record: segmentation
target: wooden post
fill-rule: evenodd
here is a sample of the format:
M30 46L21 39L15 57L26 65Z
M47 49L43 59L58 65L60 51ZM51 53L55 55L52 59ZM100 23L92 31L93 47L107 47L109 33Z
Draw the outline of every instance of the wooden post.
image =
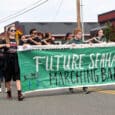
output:
M80 5L80 0L76 0L76 8L77 12L76 10L77 16L77 29L82 30L81 25L81 7L80 9L81 5L80 7L81 3Z

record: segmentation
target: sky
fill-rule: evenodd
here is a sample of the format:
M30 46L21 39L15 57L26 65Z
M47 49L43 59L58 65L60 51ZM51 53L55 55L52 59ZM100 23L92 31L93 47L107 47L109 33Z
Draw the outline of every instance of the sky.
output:
M36 2L40 0L1 0L0 7L0 32L2 32L5 26L11 23L16 21L25 22L75 22L76 20L76 0L49 0L45 3L38 7L20 16L16 17L12 19L6 20L8 21L3 22L3 18L13 14L21 10L21 9L28 8L29 8ZM82 15L84 23L85 22L97 22L98 13L99 14L109 11L114 10L115 10L115 0L81 0L82 4L82 8L83 10ZM46 0L42 0L44 1Z

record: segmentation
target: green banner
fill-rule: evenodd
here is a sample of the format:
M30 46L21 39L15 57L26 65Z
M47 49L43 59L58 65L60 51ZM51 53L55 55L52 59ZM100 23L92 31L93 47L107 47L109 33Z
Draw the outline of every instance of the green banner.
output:
M22 89L24 93L39 90L48 90L61 88L76 87L91 86L95 86L108 85L115 84L115 46L104 47L106 46L104 44L103 47L80 47L82 46L71 48L63 46L58 46L54 48L47 48L47 46L43 46L42 48L34 48L30 50L18 51L18 58L20 67L21 77Z

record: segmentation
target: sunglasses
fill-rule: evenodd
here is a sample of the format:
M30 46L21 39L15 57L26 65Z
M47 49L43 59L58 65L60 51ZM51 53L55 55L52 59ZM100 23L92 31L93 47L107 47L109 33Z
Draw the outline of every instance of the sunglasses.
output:
M10 30L10 32L16 32L16 30Z

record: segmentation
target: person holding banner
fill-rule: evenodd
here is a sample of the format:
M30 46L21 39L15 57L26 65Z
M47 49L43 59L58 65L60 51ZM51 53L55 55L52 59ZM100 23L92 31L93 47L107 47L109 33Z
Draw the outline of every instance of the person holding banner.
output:
M50 44L46 41L45 36L43 33L39 32L38 33L38 37L41 41L41 44L44 45L48 45Z
M67 32L69 33L66 33L66 35L62 43L65 45L69 44L70 42L73 38L73 34L71 32Z
M38 38L38 33L36 29L31 29L30 32L30 37L28 39L28 44L33 45L41 45L41 41L39 37Z
M5 45L5 40L1 38L0 41L0 92L2 92L1 85L2 80L3 82L4 72L4 49L9 46L6 44Z
M55 45L55 41L54 43L55 39L50 32L46 32L48 33L45 33L45 40L47 43L47 45L53 45L51 44Z
M29 37L25 35L22 35L20 38L19 45L24 45L28 44L28 39Z
M18 62L17 47L19 43L19 39L16 38L16 30L15 26L10 26L7 30L7 35L5 41L7 48L5 50L5 79L7 91L7 98L10 99L12 98L11 87L11 80L14 79L12 80L16 81L17 90L18 96L18 100L21 101L24 99L23 94L22 96L21 88L20 75L20 71Z
M77 44L84 44L82 40L82 31L80 30L76 30L74 33L74 38L71 40L70 40L68 44L72 44L73 46ZM85 94L88 94L89 93L88 88L89 87L83 87L83 92L84 90ZM69 90L72 94L74 92L73 89L74 88L69 88Z
M105 36L104 37L104 33L102 29L98 29L100 30L97 30L95 36L91 39L86 42L95 43L100 43L107 42L107 40Z

